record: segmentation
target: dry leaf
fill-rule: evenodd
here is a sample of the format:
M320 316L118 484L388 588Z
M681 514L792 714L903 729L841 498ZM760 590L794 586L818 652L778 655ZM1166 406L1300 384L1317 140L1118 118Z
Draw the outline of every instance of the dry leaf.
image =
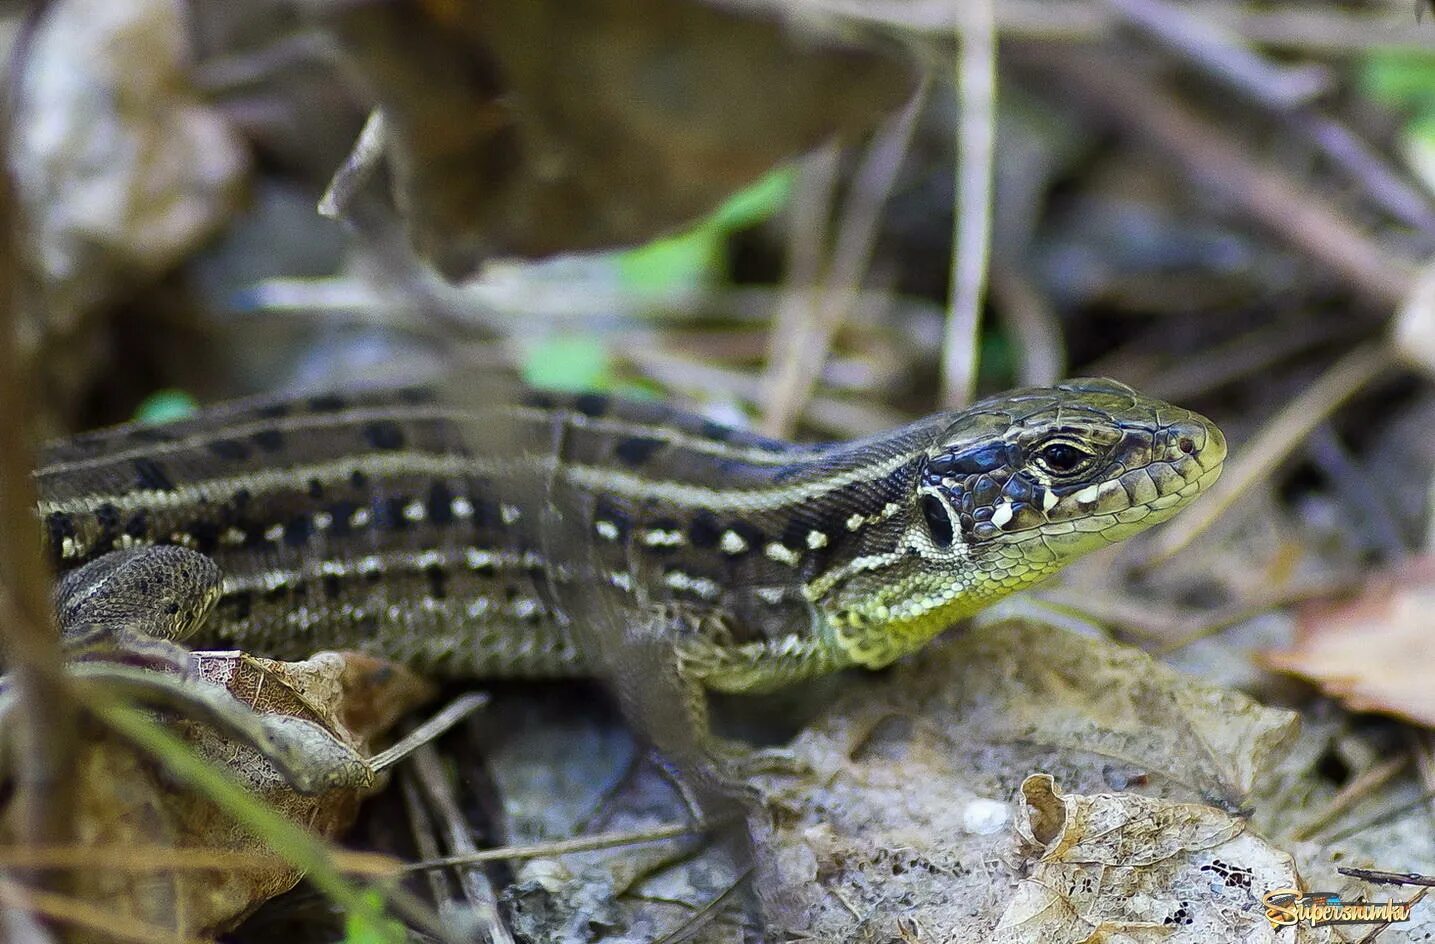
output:
M897 935L899 919L915 919L934 940L988 940L1005 917L1039 905L1022 886L1026 868L1005 865L1030 844L1014 838L1010 799L1033 772L1052 771L1074 790L1095 794L1125 789L1133 804L1147 804L1139 850L1113 836L1117 852L1149 866L1152 856L1232 840L1233 819L1208 801L1234 806L1274 764L1297 728L1295 717L1163 667L1138 651L1038 624L996 621L930 646L881 679L850 678L843 699L793 743L798 757L813 769L812 777L759 779L776 827L768 845L779 866L783 888L800 899L793 912L803 917L788 928L820 940L845 940L862 933ZM1086 928L1086 916L1104 914L1092 903L1063 925L1082 936L1044 940L1083 940L1104 925ZM1089 852L1100 836L1061 830L1055 817L1049 831ZM1047 903L1057 910L1073 908L1065 898ZM1005 940L1021 940L1023 931L1013 930Z
M1318 601L1300 609L1295 649L1264 654L1263 662L1271 668L1304 676L1354 710L1385 712L1419 724L1435 727L1435 687L1430 682L1435 673L1435 648L1430 645L1431 614L1435 612L1435 556L1412 559L1388 573L1374 577L1357 597L1345 602Z
M44 292L45 325L34 325L35 334L46 339L47 375L78 384L98 352L75 339L90 340L82 331L84 317L122 293L162 274L200 246L235 210L248 169L248 156L238 137L218 114L203 104L189 84L184 11L181 0L63 0L47 8L27 62L12 158L19 196L27 215Z
M493 254L540 255L642 242L695 218L768 170L834 135L864 132L914 91L915 68L780 23L781 5L732 4L733 9L700 0L503 0L499 2L394 0L381 3L326 3L319 22L334 33L384 111L397 200L418 251L451 275L458 276Z
M217 686L251 709L277 739L295 746L322 789L306 795L295 790L255 749L197 720L175 720L176 731L200 753L229 770L272 807L322 837L333 837L350 826L360 801L377 780L362 761L369 740L398 715L428 697L428 687L405 669L356 653L321 653L304 662L282 663L233 652L195 652L184 683L203 693ZM76 843L109 850L165 847L192 850L197 862L209 852L267 854L266 844L236 826L231 817L203 796L181 790L152 760L137 753L131 743L94 731L80 756ZM175 934L196 935L228 928L263 901L296 885L301 874L278 860L253 869L78 869L74 892L93 905ZM349 728L345 721L359 719L359 728Z
M1259 898L1265 891L1299 886L1293 858L1247 831L1245 821L1210 806L1169 801L1132 794L1061 795L1050 775L1029 777L1021 786L1014 829L1030 850L1029 871L1009 899L990 944L1079 944L1157 942L1164 944L1291 941L1308 944L1330 940L1329 929L1298 928L1292 936L1270 926Z

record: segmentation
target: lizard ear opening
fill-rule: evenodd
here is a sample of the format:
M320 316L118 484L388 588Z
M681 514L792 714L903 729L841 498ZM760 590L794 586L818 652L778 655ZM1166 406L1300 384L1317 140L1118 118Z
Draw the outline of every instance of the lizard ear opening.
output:
M921 496L920 503L922 512L927 524L931 538L937 547L944 549L950 547L954 539L954 529L952 520L945 504L933 494L928 493Z

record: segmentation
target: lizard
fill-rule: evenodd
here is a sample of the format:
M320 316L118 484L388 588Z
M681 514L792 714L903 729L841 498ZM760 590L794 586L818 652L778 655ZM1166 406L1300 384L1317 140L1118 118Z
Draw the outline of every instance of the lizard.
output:
M162 425L129 424L44 446L36 478L45 551L62 578L58 593L63 628L133 625L188 644L300 659L319 649L361 649L438 677L514 679L615 675L641 701L626 708L660 715L680 710L688 726L706 734L705 691L755 694L849 667L880 668L913 651L953 623L1058 571L1065 563L1170 518L1217 480L1226 455L1225 437L1207 418L1105 379L1076 379L1053 386L1018 389L857 441L804 445L763 437L652 403L595 394L465 395L443 387L246 400Z

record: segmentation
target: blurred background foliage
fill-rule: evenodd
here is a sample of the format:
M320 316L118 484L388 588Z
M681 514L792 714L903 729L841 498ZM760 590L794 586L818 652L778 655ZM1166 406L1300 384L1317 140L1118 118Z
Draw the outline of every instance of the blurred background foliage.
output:
M18 258L28 284L21 340L33 366L33 428L50 436L135 417L159 422L221 398L507 372L539 385L664 399L724 422L805 439L866 436L938 407L954 373L974 368L977 394L1074 375L1108 375L1207 413L1227 431L1234 457L1218 492L1161 531L1083 562L1038 598L1094 632L1140 646L1205 679L1303 710L1310 734L1268 829L1296 825L1323 841L1301 865L1318 871L1332 849L1402 870L1435 871L1428 799L1435 787L1428 625L1435 424L1435 25L1403 0L365 0L62 0L0 7L19 82L12 166L25 221ZM953 330L965 287L955 256L982 243L976 332ZM392 796L365 825L361 841L391 849ZM1339 828L1386 813L1387 832L1351 837ZM990 59L995 93L984 99L979 80Z

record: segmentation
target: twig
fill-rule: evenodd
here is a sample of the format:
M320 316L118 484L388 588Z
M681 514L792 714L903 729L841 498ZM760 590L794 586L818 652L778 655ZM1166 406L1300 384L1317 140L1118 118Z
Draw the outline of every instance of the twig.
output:
M1292 838L1303 841L1314 838L1322 830L1403 770L1410 761L1410 755L1402 753L1364 771L1352 781L1344 786L1316 816L1304 825L1293 831Z
M1307 103L1328 88L1332 77L1326 67L1307 64L1288 66L1268 62L1258 54L1242 45L1238 39L1184 5L1173 4L1165 0L1102 0L1129 25L1138 28L1204 71L1268 109L1283 112Z
M995 310L1003 326L1016 345L1018 352L1017 380L1024 385L1041 385L1053 383L1065 375L1065 346L1060 323L1051 307L1034 283L1014 267L994 260L991 273L993 295L998 303Z
M272 869L288 861L274 852L248 852L195 846L93 845L80 844L60 847L22 846L0 846L0 865L10 868L39 869L100 869L111 871L139 873L153 871L259 871ZM334 849L329 854L336 868L347 874L371 877L389 877L401 871L401 862L388 854Z
M760 386L762 406L758 429L780 436L785 422L784 415L792 411L787 401L795 398L799 379L797 362L807 323L819 303L821 273L831 212L834 204L840 153L835 144L829 144L806 158L798 174L789 217L785 282L780 302L777 306L769 339L769 350L764 380Z
M36 413L30 397L36 386L32 363L21 347L21 240L25 231L11 166L12 145L29 45L36 29L42 28L43 3L33 9L12 53L0 110L0 403L5 406L0 428L0 593L9 601L0 628L6 665L18 700L12 754L4 759L15 773L18 839L33 845L66 845L74 834L75 707L63 678L61 655L48 593L50 580L39 549L30 419ZM5 906L16 907L15 895L6 895Z
M50 918L87 931L103 940L134 942L138 944L206 944L206 939L176 933L165 928L118 913L112 908L104 907L69 896L22 887L8 880L0 879L0 904L8 908L32 908Z
M340 167L335 173L317 205L317 213L329 219L341 219L345 209L352 201L354 195L371 177L383 157L386 144L386 125L382 108L372 109L353 148Z
M1370 343L1351 352L1322 374L1315 382L1268 421L1240 456L1228 463L1221 479L1190 509L1170 524L1155 543L1147 567L1154 567L1167 560L1206 530L1258 482L1270 475L1319 424L1344 402L1387 369L1393 361L1387 344Z
M432 742L457 723L488 703L488 695L481 693L468 693L457 698L386 750L377 753L368 759L369 766L376 772L381 771L407 757L418 747Z
M546 843L490 848L467 854L449 856L405 865L406 872L513 859L545 858L574 853L645 843L662 841L696 834L713 825L681 823L637 831L602 834Z
M1428 36L1400 17L1391 17L1384 8L1348 11L1329 7L1254 9L1251 4L1224 0L1192 0L1188 7L1246 41L1302 54L1352 55L1376 51L1403 51L1425 53L1429 50ZM1121 25L1103 3L1080 0L1005 0L997 5L997 29L1003 38L1078 43L1101 42L1110 39ZM865 26L949 39L960 0L808 0L803 13L814 16L824 14L843 21L843 27Z
M1114 59L1047 49L1039 61L1025 56L1030 67L1044 71L1054 67L1063 87L1075 89L1087 101L1133 131L1144 136L1181 164L1187 175L1234 204L1276 236L1349 281L1355 289L1383 308L1396 306L1406 297L1414 282L1415 263L1394 246L1379 243L1305 185L1275 167L1252 163L1245 148L1219 125L1192 112L1133 76Z
M881 212L889 197L908 150L925 97L925 84L907 105L877 134L856 174L842 214L827 276L801 297L806 303L790 310L799 317L781 327L787 342L769 366L761 431L772 436L789 436L813 393L836 334L857 303L870 264L880 224Z
M448 846L458 855L474 855L478 853L470 828L461 810L436 749L430 742L414 750L412 764L418 786L436 812L445 832ZM514 937L503 921L495 892L486 875L477 868L462 868L458 877L466 898L485 933L484 938L494 944L515 944Z
M960 114L956 144L956 183L951 278L951 304L943 342L941 403L949 409L969 404L975 392L978 330L985 293L991 241L991 208L995 135L996 53L994 0L965 0L957 6L958 51L956 77Z
M1102 0L1126 20L1247 99L1277 115L1314 145L1376 204L1407 225L1435 234L1435 212L1427 195L1404 179L1401 174L1348 128L1315 108L1312 100L1330 84L1329 70L1321 66L1280 66L1241 44L1239 39L1183 5L1163 0Z

